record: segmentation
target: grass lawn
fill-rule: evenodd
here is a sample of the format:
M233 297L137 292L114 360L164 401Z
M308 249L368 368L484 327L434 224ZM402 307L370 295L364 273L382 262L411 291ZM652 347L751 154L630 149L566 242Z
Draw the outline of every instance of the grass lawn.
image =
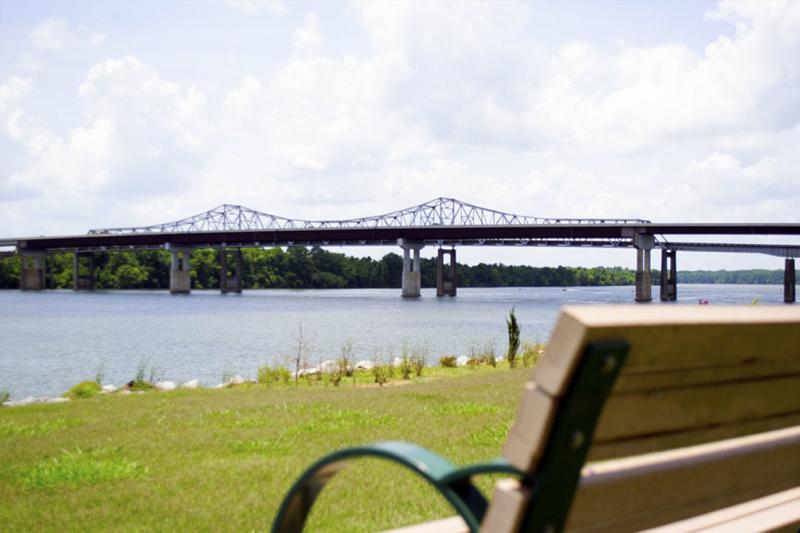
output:
M497 457L518 404L529 369L481 368L426 369L428 376L400 385L394 383L384 386L323 385L290 387L242 386L218 390L183 390L126 395L106 395L60 404L44 404L0 409L0 530L268 530L283 495L306 466L330 450L380 440L408 440L432 449L459 465ZM340 473L322 494L307 525L310 531L369 531L409 524L452 514L447 505L424 481L385 461L370 459ZM481 481L481 487L488 490L492 480Z

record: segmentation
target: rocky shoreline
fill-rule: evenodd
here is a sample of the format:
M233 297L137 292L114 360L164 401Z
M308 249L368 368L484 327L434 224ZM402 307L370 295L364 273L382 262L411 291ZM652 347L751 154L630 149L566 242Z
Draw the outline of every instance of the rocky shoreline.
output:
M29 396L19 400L8 400L3 403L1 407L12 407L36 404L52 404L68 402L73 400L66 396L51 397L45 396ZM170 391L178 389L193 389L204 388L196 378L188 381L180 383L168 380L159 381L152 384L152 389L160 391ZM118 394L122 395L137 394L145 394L144 390L132 390L133 381L119 386L109 384L103 385L98 394ZM297 373L297 377L310 376L333 371L337 363L332 360L326 360L321 362L319 366L300 369ZM255 385L257 380L247 379L239 375L233 375L225 379L220 383L207 388L217 389L250 383ZM361 360L354 364L353 368L357 370L372 370L376 363L370 360ZM455 358L455 366L461 367L469 365L469 358L463 355ZM392 361L392 367L399 367L403 361L398 357ZM291 375L292 379L296 378L294 371ZM501 361L503 357L498 357L497 362Z

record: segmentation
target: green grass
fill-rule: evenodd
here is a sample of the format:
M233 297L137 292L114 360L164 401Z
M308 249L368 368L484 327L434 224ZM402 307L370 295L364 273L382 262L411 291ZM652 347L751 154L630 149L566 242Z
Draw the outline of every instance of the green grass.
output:
M381 440L407 440L426 446L460 465L497 457L514 416L529 369L482 368L426 369L426 378L375 386L367 372L355 379L363 386L352 386L352 378L345 378L339 387L322 384L311 386L256 385L210 390L182 390L129 395L101 395L84 401L0 409L0 522L4 531L107 530L268 530L283 495L305 467L330 450ZM311 531L372 531L450 515L448 506L424 481L385 461L366 459L339 473L320 496L308 524ZM489 490L493 479L483 479L480 488Z

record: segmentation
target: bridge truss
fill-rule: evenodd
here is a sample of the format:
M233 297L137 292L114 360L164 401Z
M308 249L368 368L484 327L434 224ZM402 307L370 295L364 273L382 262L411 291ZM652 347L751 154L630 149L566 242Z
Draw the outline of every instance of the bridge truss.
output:
M260 212L240 205L224 204L207 212L172 222L147 226L119 228L93 229L88 232L92 235L159 233L183 233L225 231L314 229L383 228L457 226L462 227L483 226L547 225L568 224L596 225L609 224L648 224L648 220L634 219L552 218L518 215L480 207L451 198L441 197L419 205L381 215L341 220L312 220L292 219Z

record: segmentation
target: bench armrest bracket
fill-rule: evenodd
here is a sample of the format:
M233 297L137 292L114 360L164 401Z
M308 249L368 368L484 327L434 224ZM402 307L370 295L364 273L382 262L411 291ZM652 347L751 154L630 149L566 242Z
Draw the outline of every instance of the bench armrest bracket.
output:
M272 527L273 533L296 533L302 531L307 517L316 499L329 480L352 460L365 457L382 458L407 467L433 485L462 517L472 531L477 531L487 507L486 499L472 483L470 477L475 474L496 473L507 473L519 475L522 474L502 458L488 463L472 465L459 469L438 454L419 446L404 442L388 441L341 450L327 455L308 468L294 484L282 502Z

